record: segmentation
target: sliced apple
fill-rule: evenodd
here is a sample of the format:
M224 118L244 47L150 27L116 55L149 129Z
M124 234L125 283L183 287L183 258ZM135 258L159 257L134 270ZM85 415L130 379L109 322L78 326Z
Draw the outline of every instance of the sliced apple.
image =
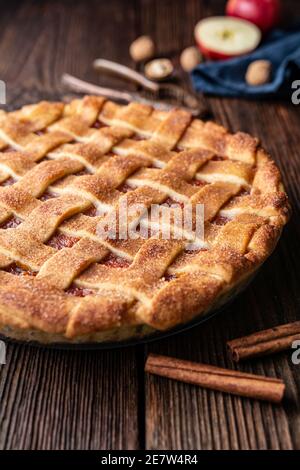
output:
M256 49L261 39L261 33L258 27L248 21L230 17L220 16L218 17L210 17L199 22L195 28L195 36L196 42L202 53L207 58L217 60L227 59L246 54Z

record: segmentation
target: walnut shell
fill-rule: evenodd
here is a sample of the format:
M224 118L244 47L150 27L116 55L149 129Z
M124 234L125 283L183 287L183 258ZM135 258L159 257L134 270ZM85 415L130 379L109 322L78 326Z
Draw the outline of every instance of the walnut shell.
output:
M145 36L141 36L134 41L132 43L129 50L131 56L133 60L137 62L149 59L154 56L155 48L154 44L151 37L143 35Z
M146 64L145 69L145 74L149 79L154 80L162 80L170 76L172 73L174 69L172 62L168 59L162 59L164 58L160 59L157 59L153 60Z
M202 56L200 52L197 47L193 46L192 46L183 50L180 57L180 64L184 71L189 72L202 61Z
M272 66L271 62L267 60L257 60L249 64L246 74L245 78L247 83L252 86L256 86L263 85L269 82L271 78Z

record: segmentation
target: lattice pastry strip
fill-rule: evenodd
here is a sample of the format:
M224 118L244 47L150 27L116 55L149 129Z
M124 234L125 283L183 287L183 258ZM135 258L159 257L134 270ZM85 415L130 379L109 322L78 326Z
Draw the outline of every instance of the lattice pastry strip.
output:
M62 146L56 150L48 154L49 157L54 159L63 157L67 157L72 159L76 159L82 163L85 168L94 173L105 160L105 155L111 151L113 146L132 134L132 132L126 129L114 128L103 128L92 133L87 143L70 144L65 146Z
M245 133L229 134L225 128L212 122L204 122L195 119L187 126L185 130L179 138L178 133L175 137L178 148L182 150L193 148L201 148L209 150L215 153L229 158L246 162L254 165L256 161L256 153L258 145L258 140ZM142 119L138 118L139 111L138 110L141 105L135 105L135 125L130 124L127 120L117 119L121 112L131 114L131 110L132 104L122 110L122 106L109 102L103 106L99 117L101 121L110 125L120 125L130 128L140 135L148 138L152 137L161 124L168 118L168 113L155 111L148 115Z
M139 132L143 130L145 132L141 132L144 136L151 137L152 133L149 134L149 129L147 129L150 118L151 120L152 108L149 106L137 103L131 103L125 107L120 106L115 103L111 102L104 103L104 105L99 116L100 120L106 124L112 126L119 126L127 128L131 130L136 133L136 132L141 133Z
M249 188L253 178L253 171L252 167L248 164L241 162L234 161L228 160L223 161L210 161L202 168L196 176L196 178L209 183L213 183L217 181L225 181L229 183L238 184L243 186Z
M234 196L240 192L241 186L236 184L220 182L216 182L209 185L205 185L202 189L192 196L190 200L192 204L203 204L204 208L204 221L206 222L211 220L215 218L219 212L222 214L221 208ZM229 220L231 214L226 214Z
M66 112L67 116L55 123L48 127L48 131L58 130L70 135L73 139L80 141L84 141L86 140L85 136L88 132L90 126L92 126L96 119L98 114L104 103L104 99L99 97L86 97L84 100L79 102Z
M2 188L0 188L0 204L3 208L0 208L0 216L3 222L13 214L23 219L33 211L37 207L42 203L36 199L44 193L51 183L62 177L80 170L83 167L78 162L67 159L61 159L59 162L55 161L46 161L35 166L13 185Z
M66 289L69 287L76 277L90 265L102 260L110 251L100 243L86 238L82 238L71 248L67 248L60 250L46 261L42 266L37 276L38 279L45 279L54 286L61 289Z
M125 139L113 147L113 151L117 154L122 155L133 155L138 156L145 157L151 160L153 165L158 168L163 168L174 156L174 152L168 150L158 143L150 140L146 140L138 141L129 139Z
M41 130L60 118L64 107L62 103L52 103L42 102L36 105L28 106L23 107L20 111L6 115L0 117L0 137L3 142L17 150L22 150L27 146L38 140L38 136L34 133Z

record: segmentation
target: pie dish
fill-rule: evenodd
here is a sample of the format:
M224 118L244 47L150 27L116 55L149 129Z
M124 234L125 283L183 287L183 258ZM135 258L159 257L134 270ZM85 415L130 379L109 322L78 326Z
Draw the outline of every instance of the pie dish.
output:
M0 332L10 338L47 343L80 343L114 341L141 337L157 330L167 330L208 312L220 305L234 292L242 287L273 250L289 215L289 205L277 167L256 139L242 132L232 134L218 124L194 119L185 111L179 109L163 112L142 104L132 103L124 107L101 97L88 96L66 103L43 101L9 113L0 113ZM169 240L153 235L149 238L124 239L117 236L114 240L100 235L96 227L113 209L118 211L125 196L129 206L140 202L148 209L152 204L180 206L184 203L204 204L204 238L196 249L189 250L187 240L174 238L174 223ZM137 224L140 216L133 211L130 221Z

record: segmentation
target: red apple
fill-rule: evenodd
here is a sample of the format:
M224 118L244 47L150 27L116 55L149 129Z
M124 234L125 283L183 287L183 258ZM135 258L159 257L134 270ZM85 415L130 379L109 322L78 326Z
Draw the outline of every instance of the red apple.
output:
M261 32L255 25L247 21L235 18L231 18L223 16L217 17L210 17L199 22L195 28L195 36L196 42L202 53L207 58L217 60L228 59L251 52L257 47L261 39Z
M237 17L247 20L253 23L259 27L264 33L268 31L274 27L278 23L280 19L281 9L281 4L280 0L228 0L226 7L226 13L228 16Z

